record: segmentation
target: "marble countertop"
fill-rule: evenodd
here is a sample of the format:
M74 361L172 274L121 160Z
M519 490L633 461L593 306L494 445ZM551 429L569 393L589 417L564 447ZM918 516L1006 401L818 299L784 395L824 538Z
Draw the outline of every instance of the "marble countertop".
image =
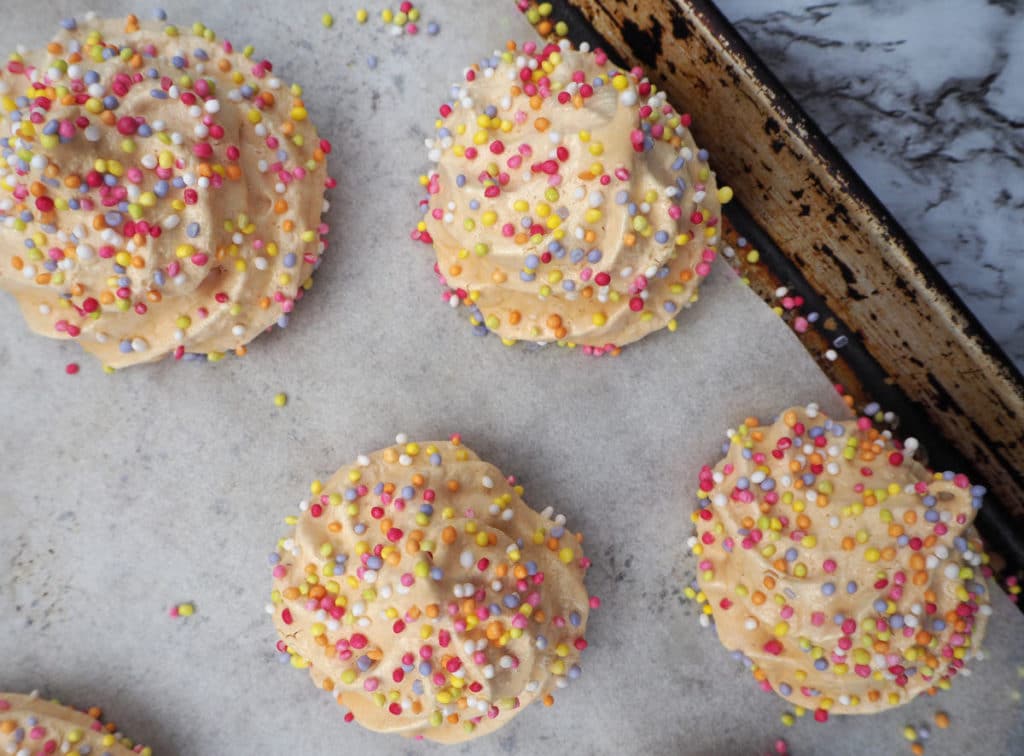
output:
M895 216L1020 369L1024 367L1024 238L1019 231L1024 201L1024 5L1014 0L846 0L837 3L798 0L716 0L719 7Z

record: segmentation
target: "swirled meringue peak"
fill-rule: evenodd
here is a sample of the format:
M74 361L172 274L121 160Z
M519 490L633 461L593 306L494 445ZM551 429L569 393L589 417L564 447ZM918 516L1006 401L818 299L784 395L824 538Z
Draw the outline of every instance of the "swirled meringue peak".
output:
M445 299L451 306L466 305L477 334L496 333L508 344L519 341L581 346L587 354L617 354L620 347L664 327L675 330L680 311L696 301L699 281L709 273L720 239L720 204L731 197L731 189L718 190L704 150L698 149L689 130L690 115L677 113L639 69L621 71L602 51L572 50L567 43L539 47L532 43L506 49L467 69L440 110L435 136L426 142L433 169L421 179L428 192L422 203L424 218L412 237L433 244Z
M272 602L268 607L280 636L278 651L296 667L308 669L317 686L333 693L352 719L369 729L444 742L465 741L499 729L535 699L552 704L552 694L580 676L579 660L590 608L598 607L598 599L589 597L582 581L590 562L582 552L582 537L566 529L564 517L532 510L522 499L522 488L461 444L458 435L446 442L414 443L400 435L395 445L366 456L338 471L327 483L313 482L312 496L287 523L294 528L270 557L273 576Z
M81 23L69 18L47 47L11 57L0 71L0 285L15 296L31 330L46 336L75 340L109 367L119 368L168 356L217 360L230 350L244 355L246 343L274 324L285 325L295 303L309 286L323 249L327 226L321 223L329 148L309 120L299 85L285 86L274 74L270 62L236 50L200 23L182 30L163 21L99 20L89 16Z
M832 714L870 713L901 705L922 693L943 690L978 650L991 609L985 582L987 558L972 523L986 491L958 473L930 473L912 457L918 441L894 442L889 431L879 431L866 416L854 421L835 421L811 406L787 410L769 426L750 418L730 434L724 460L701 471L692 550L698 561L696 594L724 646L745 656L762 688L774 691L824 722Z

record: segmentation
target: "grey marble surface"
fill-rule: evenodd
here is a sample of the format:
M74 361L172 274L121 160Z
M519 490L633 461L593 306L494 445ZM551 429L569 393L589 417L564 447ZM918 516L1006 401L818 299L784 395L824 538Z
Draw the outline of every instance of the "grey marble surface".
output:
M929 755L1010 752L1024 737L1020 692L1024 617L998 592L984 658L947 693L872 718L836 717L826 728L805 718L788 731L779 724L785 702L762 692L697 619L695 606L680 596L695 567L684 546L697 471L718 454L723 431L751 413L766 416L790 404L818 400L835 412L840 401L784 323L719 264L677 334L655 333L616 359L593 361L552 349L526 353L470 336L469 326L441 304L428 252L407 239L420 193L415 178L427 165L423 144L438 103L465 64L531 31L509 3L450 0L421 3L443 24L438 39L392 40L373 24L357 30L350 21L356 1L332 0L336 28L321 28L322 3L253 0L242 13L226 4L188 0L168 9L180 24L199 19L274 61L277 75L305 83L311 116L333 141L332 247L287 330L259 337L246 358L212 365L160 363L107 376L75 346L29 335L8 296L0 301L0 449L0 689L39 689L82 706L98 702L128 732L154 746L157 756L368 754L759 754L783 734L796 754L902 753L902 726L928 722L939 707L953 712L955 726L929 743ZM342 711L302 673L278 662L273 624L263 611L272 584L266 558L312 478L324 477L358 453L385 446L401 430L420 440L460 431L471 448L521 480L533 507L555 506L583 533L594 563L587 585L604 603L591 619L583 675L549 710L535 705L494 736L448 750L375 734L342 722ZM83 12L76 1L5 0L0 48L44 43L61 18ZM107 16L150 10L124 0L92 0ZM198 614L178 621L166 616L170 603L194 601ZM278 391L289 393L287 408L272 405ZM82 372L68 377L62 367L79 360Z
M1024 214L1024 4L1018 0L840 0L832 3L803 0L716 0L718 6L856 169L1020 368L1024 368L1024 236L1020 229Z

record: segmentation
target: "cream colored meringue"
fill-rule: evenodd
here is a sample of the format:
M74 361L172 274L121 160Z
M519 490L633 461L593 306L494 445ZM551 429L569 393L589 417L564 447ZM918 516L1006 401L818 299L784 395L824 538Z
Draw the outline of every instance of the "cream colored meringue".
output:
M433 243L447 301L469 305L477 330L495 332L505 340L578 344L592 354L611 351L664 327L675 328L678 315L696 299L699 280L708 274L720 239L720 197L705 151L698 149L689 130L689 116L680 116L639 71L620 71L602 52L574 51L565 45L497 51L491 58L468 69L442 109L435 136L427 141L430 160L436 164L426 179L425 219L414 236Z
M83 712L29 695L0 693L0 751L21 756L42 756L46 754L64 754L74 756L88 752L90 756L127 756L153 753L149 748L134 745L122 734L108 732L100 721Z
M313 483L313 495L287 523L295 528L272 556L274 583L270 612L294 667L308 668L317 686L333 693L359 723L370 729L445 742L464 741L499 729L533 700L547 697L580 675L578 663L591 604L582 580L589 563L582 553L582 538L564 529L564 517L532 511L522 500L522 488L453 438L451 442L411 443L401 437L396 445L363 457L338 471L326 484Z
M75 339L109 366L122 367L173 355L199 354L215 360L231 349L244 353L244 345L275 323L283 324L305 288L323 250L327 142L319 140L295 85L291 90L275 76L269 63L236 51L200 24L184 30L159 22L139 22L131 16L125 21L103 20L68 21L49 47L14 56L0 72L0 287L14 294L31 329L45 336Z
M869 713L904 704L923 692L943 688L978 648L990 610L983 572L987 559L972 524L985 489L954 473L932 474L912 458L917 442L909 438L905 447L872 427L868 418L845 422L831 420L813 407L789 410L771 425L761 427L753 417L732 434L725 459L701 471L700 508L693 516L698 534L690 543L698 561L698 581L707 614L711 614L723 646L741 652L752 661L755 678L793 703L814 711L816 719L826 720L829 713Z

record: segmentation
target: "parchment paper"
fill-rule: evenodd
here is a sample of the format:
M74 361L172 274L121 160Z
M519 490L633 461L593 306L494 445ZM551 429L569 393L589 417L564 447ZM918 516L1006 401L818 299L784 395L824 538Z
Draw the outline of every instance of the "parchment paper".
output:
M440 102L464 66L512 38L533 38L513 3L423 0L424 21L440 21L440 36L393 39L375 18L381 3L370 3L371 21L357 28L353 3L191 2L167 10L179 25L200 19L237 43L253 42L283 78L302 81L315 122L334 143L333 248L287 330L258 338L247 357L215 365L162 363L109 376L76 348L29 335L9 297L0 301L0 691L34 689L84 707L98 702L127 733L154 746L156 754L499 753L663 754L764 753L781 734L795 753L907 753L903 725L928 722L939 707L952 714L953 728L933 734L927 753L1021 753L1024 716L1013 695L1021 689L1023 619L998 591L986 646L992 655L942 695L880 716L840 718L821 726L805 718L787 730L778 721L785 702L763 692L697 620L695 607L680 596L695 567L684 546L698 467L717 458L725 429L751 413L766 417L791 404L817 400L834 413L842 409L830 385L782 323L720 264L677 334L660 333L630 348L618 359L593 360L552 348L533 353L478 337L440 302L427 248L410 243L426 136ZM555 708L531 707L496 735L450 749L371 733L342 721L342 711L302 673L277 662L274 628L264 610L271 584L266 558L313 477L324 477L362 452L381 448L400 431L423 440L461 432L469 446L524 482L532 506L553 505L584 533L594 565L587 583L605 604L592 616L581 679L558 696ZM0 48L44 44L62 16L85 13L76 3L5 0ZM108 14L149 13L153 6L103 1L95 8ZM197 615L176 620L166 616L169 605L194 601ZM335 12L334 29L319 24L324 10ZM282 410L271 399L281 390L291 398ZM69 360L83 364L80 375L63 373Z

